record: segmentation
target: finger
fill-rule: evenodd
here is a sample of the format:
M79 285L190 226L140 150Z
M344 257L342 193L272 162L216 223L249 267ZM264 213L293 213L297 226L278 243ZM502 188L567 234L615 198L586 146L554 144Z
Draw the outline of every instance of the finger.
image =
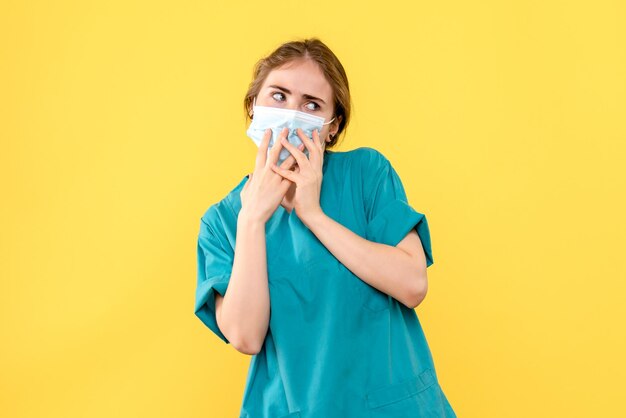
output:
M319 150L320 150L319 154L318 167L322 167L323 166L325 154L324 153L325 147L324 140L319 138L319 132L317 129L313 131L313 139L315 143L319 145Z
M299 174L293 171L286 169L281 168L274 164L270 166L273 171L285 178L297 184L300 178Z
M265 165L267 156L267 152L269 141L272 135L272 130L268 128L265 130L263 138L259 146L256 159L256 167L261 167Z
M285 178L281 178L281 182L278 187L279 187L280 192L283 196L286 195L287 192L294 183L292 181Z
M316 145L313 140L306 135L304 133L300 128L297 128L296 132L299 137L308 150L309 152L309 159L312 163L316 163L318 161L319 157L318 153L319 149Z
M296 161L294 156L290 154L283 162L280 166L281 168L290 169L291 167ZM304 150L305 146L306 145L302 144L297 147L300 151Z
M303 152L299 150L285 138L281 138L281 141L283 145L286 149L288 149L292 156L294 156L298 164L298 165L302 166L308 163L308 161L306 157Z
M269 157L266 163L271 165L276 164L282 149L282 143L281 139L287 136L289 129L285 127L281 131L278 136L277 139L272 146L269 153Z
M316 128L313 132L313 138L314 142L318 145L319 149L322 150L324 149L324 143L323 139L321 139L319 135L319 132Z

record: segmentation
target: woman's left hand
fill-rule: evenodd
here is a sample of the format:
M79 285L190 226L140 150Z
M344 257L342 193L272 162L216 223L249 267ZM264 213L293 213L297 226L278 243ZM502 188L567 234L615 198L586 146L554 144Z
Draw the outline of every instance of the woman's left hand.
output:
M300 128L297 128L297 133L299 137L308 150L309 154L309 158L307 158L303 151L299 150L285 139L281 140L283 144L296 159L297 165L293 171L288 169L283 169L274 164L270 166L276 173L288 179L296 184L294 199L294 209L296 209L298 216L304 223L307 218L314 216L322 212L320 204L320 196L322 180L322 171L324 155L324 143L319 137L319 133L317 129L313 131L313 139L306 136Z

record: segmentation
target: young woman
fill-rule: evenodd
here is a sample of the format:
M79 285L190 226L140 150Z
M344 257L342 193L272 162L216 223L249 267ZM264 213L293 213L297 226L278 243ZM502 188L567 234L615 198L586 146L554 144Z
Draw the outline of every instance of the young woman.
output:
M433 261L427 218L409 205L400 178L387 158L373 148L362 147L346 152L330 151L349 122L351 105L347 76L339 60L319 39L288 42L257 63L244 103L245 113L253 119L247 133L259 145L253 173L244 177L222 200L210 206L201 218L198 240L198 277L194 312L209 329L240 352L252 355L239 418L456 417L437 379L432 356L414 308L424 299L427 291L427 268Z

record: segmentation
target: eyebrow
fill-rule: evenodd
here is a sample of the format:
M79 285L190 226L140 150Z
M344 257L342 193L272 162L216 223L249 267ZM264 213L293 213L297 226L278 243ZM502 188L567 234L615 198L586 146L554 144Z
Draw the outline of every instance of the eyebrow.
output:
M306 94L301 95L305 98L310 99L317 100L325 104L326 104L326 102L320 98L307 94ZM292 94L291 91L283 87L276 85L270 85L269 87L280 89L288 94Z

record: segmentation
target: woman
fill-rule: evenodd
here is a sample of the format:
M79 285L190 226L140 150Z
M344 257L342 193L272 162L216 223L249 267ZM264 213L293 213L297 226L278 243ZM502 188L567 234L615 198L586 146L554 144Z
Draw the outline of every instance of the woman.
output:
M210 206L201 219L198 240L198 277L195 313L211 331L241 352L252 355L241 411L240 418L332 417L456 417L438 382L431 354L414 309L424 298L427 290L426 268L434 263L426 217L409 206L400 178L388 160L377 151L367 146L344 152L330 151L349 122L351 105L347 77L339 60L322 42L315 38L285 44L257 63L244 103L245 113L253 119L247 134L259 145L253 173L245 177L222 200ZM319 122L310 134L296 127L309 127Z

